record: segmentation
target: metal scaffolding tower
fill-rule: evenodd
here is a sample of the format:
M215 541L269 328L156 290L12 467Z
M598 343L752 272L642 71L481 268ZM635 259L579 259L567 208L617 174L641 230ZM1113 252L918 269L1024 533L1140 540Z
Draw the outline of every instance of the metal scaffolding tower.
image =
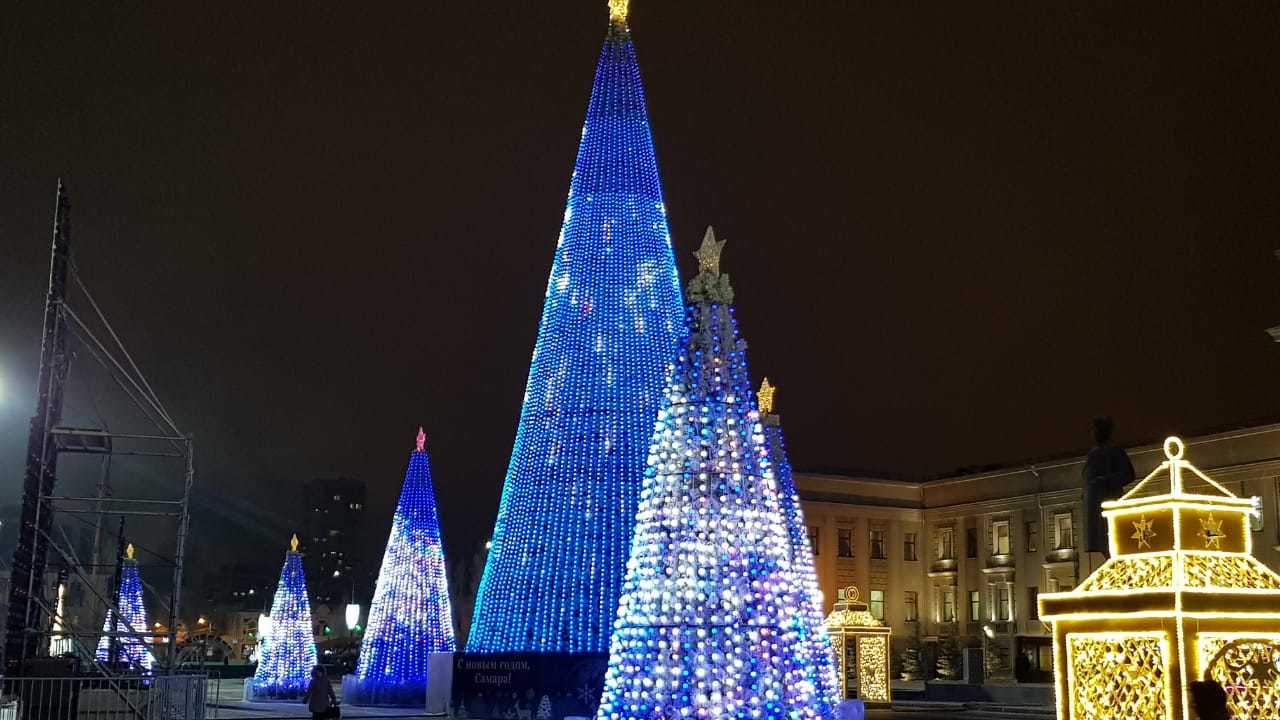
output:
M192 436L181 432L152 389L80 277L71 256L70 200L65 186L59 180L37 392L37 411L31 420L18 543L13 558L3 661L7 676L21 675L30 660L48 652L50 635L71 640L79 656L103 673L111 670L93 660L93 639L102 633L95 627L75 627L60 615L56 593L51 597L44 583L51 550L67 575L77 577L106 613L117 606L111 589L99 587L102 567L115 567L115 561L104 563L100 549L107 515L173 522L173 556L150 552L163 566L172 568L172 588L168 596L167 663L157 656L168 669L176 668L176 633L180 616L183 569L194 468ZM62 424L64 395L72 354L67 346L72 338L105 369L113 381L157 430L153 433L120 433L101 428L66 427ZM114 497L107 480L105 460L122 455L182 460L181 494L160 498ZM56 495L58 459L63 453L103 455L104 471L94 496ZM69 517L93 516L94 546L88 562L81 562L65 530L55 537L53 519L59 514ZM87 302L83 319L68 301L68 280L73 279ZM109 635L154 638L153 628L132 628L124 620Z

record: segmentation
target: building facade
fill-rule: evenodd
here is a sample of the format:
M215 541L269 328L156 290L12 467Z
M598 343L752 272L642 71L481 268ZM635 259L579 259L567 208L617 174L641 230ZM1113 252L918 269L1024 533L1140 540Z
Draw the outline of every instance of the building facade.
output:
M838 588L856 584L874 613L893 629L899 667L907 646L919 642L924 674L929 678L941 645L982 648L982 677L995 681L1050 682L1052 670L1051 632L1037 615L1037 594L1074 588L1102 559L1081 554L1083 455L921 481L909 481L836 474L796 473L826 610L830 611ZM1280 424L1269 424L1186 439L1188 458L1238 496L1259 498L1259 512L1252 518L1255 556L1274 570L1280 567ZM1160 443L1127 449L1140 480L1164 459Z
M364 519L366 515L366 486L363 481L340 477L314 479L304 485L304 496L308 504L303 542L304 560L309 590L313 605L342 605L351 601L354 594L364 589L355 587L358 581L362 582L364 569L360 550Z

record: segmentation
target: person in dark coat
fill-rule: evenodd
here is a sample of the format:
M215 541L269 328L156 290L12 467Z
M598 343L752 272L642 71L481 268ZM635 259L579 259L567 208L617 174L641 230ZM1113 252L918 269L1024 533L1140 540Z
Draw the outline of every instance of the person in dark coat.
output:
M340 717L340 712L335 694L323 666L317 664L313 669L306 695L307 708L312 714L313 720L335 720Z
M1225 690L1215 681L1194 681L1189 684L1191 700L1197 716L1201 720L1230 720L1231 716L1228 706Z
M1127 453L1122 449L1111 444L1114 427L1113 421L1108 417L1098 417L1093 420L1093 432L1096 445L1088 454L1082 472L1084 483L1084 552L1102 554L1104 558L1109 557L1109 550L1106 523L1102 515L1101 505L1105 501L1115 499L1122 495L1125 486L1135 480L1135 472Z

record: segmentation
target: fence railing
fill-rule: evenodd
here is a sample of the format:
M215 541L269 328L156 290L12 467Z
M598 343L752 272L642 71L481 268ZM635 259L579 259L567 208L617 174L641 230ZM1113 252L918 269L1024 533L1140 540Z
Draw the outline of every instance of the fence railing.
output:
M17 677L0 679L0 720L206 720L206 699L208 676L201 674L180 674L167 676L91 677Z

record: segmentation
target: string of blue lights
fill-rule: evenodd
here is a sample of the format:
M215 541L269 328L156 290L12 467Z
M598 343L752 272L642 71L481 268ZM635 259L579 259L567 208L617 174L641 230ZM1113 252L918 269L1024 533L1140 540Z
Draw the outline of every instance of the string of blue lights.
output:
M467 648L470 653L531 652L605 653L629 548L647 446L660 399L663 377L682 331L680 290L639 69L623 5L611 9L611 25L601 52L548 285L517 432Z

